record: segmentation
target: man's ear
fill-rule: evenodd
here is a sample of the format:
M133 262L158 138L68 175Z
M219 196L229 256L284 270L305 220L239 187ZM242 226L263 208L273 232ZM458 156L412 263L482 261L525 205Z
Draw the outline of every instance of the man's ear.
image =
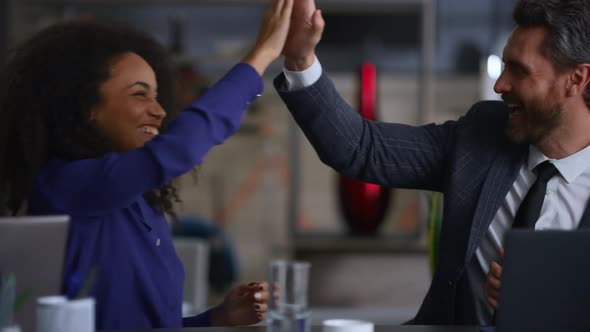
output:
M586 90L586 88L590 82L590 64L577 64L570 75L568 84L567 95L570 97L578 95L583 95Z

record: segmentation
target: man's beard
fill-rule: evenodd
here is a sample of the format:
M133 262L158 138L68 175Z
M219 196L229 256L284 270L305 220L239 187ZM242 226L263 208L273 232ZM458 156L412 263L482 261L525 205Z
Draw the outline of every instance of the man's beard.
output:
M556 98L551 98L554 96L550 96L544 100L536 100L523 107L522 112L522 121L517 125L509 120L506 132L509 138L516 143L522 143L537 144L549 135L554 130L561 125L562 119L563 104Z

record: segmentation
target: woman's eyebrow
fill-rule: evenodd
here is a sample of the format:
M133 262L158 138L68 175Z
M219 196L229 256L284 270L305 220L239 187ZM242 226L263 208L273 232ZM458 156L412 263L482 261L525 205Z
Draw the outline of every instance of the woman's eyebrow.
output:
M151 89L150 83L149 85L148 83L141 81L136 81L125 88L130 88L136 85L142 86L143 87L147 89Z

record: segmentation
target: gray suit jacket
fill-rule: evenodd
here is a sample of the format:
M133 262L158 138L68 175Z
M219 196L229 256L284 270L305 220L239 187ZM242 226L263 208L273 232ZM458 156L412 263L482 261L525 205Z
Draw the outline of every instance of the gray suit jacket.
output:
M477 324L473 304L473 295L465 277L466 266L472 258L500 205L505 198L527 156L529 145L511 143L505 134L509 111L502 102L490 101L477 103L460 119L439 125L431 124L417 127L400 124L366 121L340 97L330 80L323 74L319 81L305 89L289 92L286 88L284 74L275 79L275 87L297 122L323 162L343 174L360 180L398 188L409 188L444 192L444 211L437 268L425 299L412 323L421 324ZM582 225L590 225L590 215L588 207L584 215Z

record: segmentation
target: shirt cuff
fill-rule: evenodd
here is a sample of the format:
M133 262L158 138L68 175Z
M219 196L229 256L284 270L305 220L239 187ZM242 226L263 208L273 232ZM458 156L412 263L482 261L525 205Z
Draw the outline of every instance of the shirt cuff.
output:
M291 71L283 67L283 71L286 79L288 91L292 91L302 89L308 87L312 85L319 80L322 74L322 67L317 57L314 55L314 61L312 65L307 69L303 71Z

